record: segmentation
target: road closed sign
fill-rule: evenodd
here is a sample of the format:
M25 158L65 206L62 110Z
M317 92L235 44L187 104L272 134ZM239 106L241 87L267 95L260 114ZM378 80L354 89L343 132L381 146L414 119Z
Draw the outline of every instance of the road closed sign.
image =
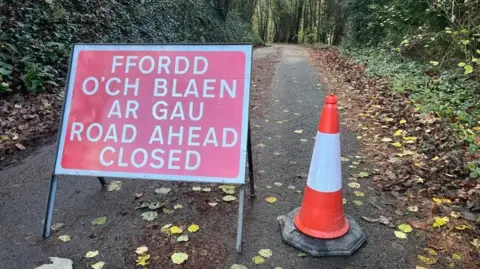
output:
M59 138L55 168L55 174L187 181L244 183L248 128L248 116L252 53L252 45L140 45L82 44L73 46Z

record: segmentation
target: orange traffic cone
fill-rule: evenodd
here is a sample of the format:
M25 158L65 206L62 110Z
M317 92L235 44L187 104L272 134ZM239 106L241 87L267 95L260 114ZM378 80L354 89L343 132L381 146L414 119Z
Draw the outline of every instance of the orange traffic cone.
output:
M337 103L337 99L334 95L330 95L325 98L325 103L318 127L313 154L311 161L307 184L305 189L303 202L300 211L294 218L295 226L302 232L313 237L329 239L339 237L347 233L349 226L344 214L342 192L341 160L340 153L339 118Z
M327 95L317 131L316 140L311 161L307 184L301 206L284 215L277 218L281 227L282 240L314 257L327 256L351 255L366 242L366 237L359 225L354 218L344 213L342 191L342 184L339 129L339 116L337 104L337 98L333 95Z

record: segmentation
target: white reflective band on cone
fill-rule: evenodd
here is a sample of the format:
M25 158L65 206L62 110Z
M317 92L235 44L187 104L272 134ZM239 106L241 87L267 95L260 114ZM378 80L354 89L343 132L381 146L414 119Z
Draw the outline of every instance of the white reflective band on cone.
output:
M307 184L309 187L319 192L336 192L342 189L340 155L340 134L328 134L317 132L316 140L310 166Z

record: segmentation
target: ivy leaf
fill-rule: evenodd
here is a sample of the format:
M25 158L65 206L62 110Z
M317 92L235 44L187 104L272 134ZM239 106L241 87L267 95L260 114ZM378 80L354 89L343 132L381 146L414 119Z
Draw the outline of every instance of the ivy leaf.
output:
M473 67L470 65L465 65L464 68L465 71L464 72L465 75L469 74L473 72Z

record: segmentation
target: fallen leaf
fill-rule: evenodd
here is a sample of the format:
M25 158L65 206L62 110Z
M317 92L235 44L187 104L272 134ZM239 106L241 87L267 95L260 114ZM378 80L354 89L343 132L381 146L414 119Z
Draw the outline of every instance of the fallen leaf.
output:
M158 213L154 211L147 211L149 212L145 212L141 214L142 218L143 219L148 221L152 221L156 219L158 217Z
M459 254L455 253L453 253L452 256L453 259L460 261L461 260L461 256Z
M122 183L121 181L115 180L116 181L111 181L108 185L108 189L107 189L109 192L114 191L119 191L121 189Z
M180 204L176 204L175 206L174 204L174 209L182 209L183 207L184 206Z
M161 232L166 233L170 233L170 227L172 226L171 222L170 224L167 224L161 227Z
M415 269L427 269L427 268L420 266L417 265Z
M436 156L431 159L432 161L436 161L440 159L438 156Z
M454 227L456 228L454 229L461 230L469 230L473 228L471 225L458 225Z
M343 198L343 205L347 204L348 200L347 202L347 199Z
M353 200L353 202L355 205L361 207L359 206L363 206L363 202L359 200Z
M425 252L426 251L431 255L436 256L438 255L436 251L434 249L430 248L424 248Z
M25 146L19 143L15 144L16 147L21 150L25 150L27 148Z
M401 130L397 130L393 135L394 136L401 136L404 132L404 131L400 129Z
M236 200L236 197L231 195L227 195L223 197L222 200L228 202L230 202Z
M235 192L235 188L237 188L233 185L220 185L218 188L222 190L224 193L229 194L234 194Z
M71 240L71 237L69 235L65 234L66 235L62 235L58 237L58 239L64 242L67 242Z
M432 225L433 228L437 228L445 225L449 220L449 218L447 217L441 217L443 218L438 217L434 217L435 220L433 224Z
M277 200L277 198L273 197L267 197L265 200L269 203L275 203Z
M474 239L469 243L472 245L477 248L480 248L480 239L476 238Z
M456 211L452 211L450 214L450 216L454 218L458 218L461 217L461 213Z
M418 210L418 206L408 206L407 209L412 212L417 212Z
M278 186L282 186L284 184L280 182L274 182L274 185Z
M187 242L189 240L188 235L182 235L177 238L177 242Z
M99 253L99 251L88 251L85 256L87 258L92 258L98 255Z
M410 233L412 231L412 227L408 224L404 223L402 225L401 223L398 227L399 230L405 233Z
M426 230L428 229L429 225L427 222L423 222L419 220L411 220L413 221L409 221L409 222L415 229Z
M188 254L180 252L172 254L171 259L173 263L177 264L181 264L185 262L188 258L189 257Z
M368 177L369 175L369 173L365 172L360 172L358 175L359 177L364 178Z
M174 212L174 211L167 208L162 208L162 212L165 214L170 214Z
M303 138L299 140L302 142L308 142L308 140Z
M197 187L192 187L192 190L196 192L200 191L203 189L201 187L195 186Z
M307 254L303 252L300 252L296 255L299 257L303 257L307 256Z
M385 137L386 138L382 138L381 141L384 142L390 142L393 140L391 138Z
M187 230L192 233L197 232L199 230L199 226L195 224L193 224L189 226Z
M92 225L101 225L105 224L106 220L106 218L104 215L103 217L99 217L95 219L92 221Z
M136 197L137 199L142 197L143 195L143 193L135 193L134 197L135 195L135 199Z
M91 265L92 269L102 269L104 267L105 263L106 262L101 261L96 263Z
M234 264L229 268L232 269L248 269L246 266L238 264Z
M265 261L263 257L259 256L255 256L252 260L254 263L254 264L258 265L264 263L264 261Z
M350 188L354 188L357 189L361 187L361 185L359 183L355 182L351 182L347 184Z
M378 218L371 218L363 216L362 215L362 219L363 219L370 222L375 223L377 222L388 226L392 228L395 228L395 225L392 224L389 219L383 216L381 216Z
M137 263L137 265L144 266L146 266L148 263L147 262L150 257L150 254L148 254L144 255L138 256L136 261Z
M261 143L260 143L255 146L259 148L264 148L265 146L265 144Z
M345 157L341 157L341 161L343 162L347 162L351 159L349 159Z
M160 194L167 194L172 190L169 188L162 187L160 188L155 189L155 193Z
M273 254L272 250L268 249L262 249L258 252L259 254L259 255L265 258L268 258L272 256Z
M66 225L63 223L55 223L57 224L53 224L51 227L51 230L54 231L58 231Z
M395 236L398 238L403 239L407 239L407 235L403 232L399 231L394 231Z
M169 232L172 234L180 234L184 231L179 227L177 226L173 226L169 228Z
M202 191L205 192L211 192L211 188L202 188Z
M437 262L435 258L433 257L427 257L422 255L418 255L418 258L423 262L426 264L431 265L436 263Z
M301 134L303 133L303 130L295 130L294 133Z
M390 144L393 145L393 146L398 148L402 147L402 144L399 142L395 142Z
M358 191L354 191L355 196L359 197L363 197L366 195L362 192Z
M295 189L296 187L292 185L290 185L289 184L288 189Z
M159 208L164 205L159 203L161 202L153 202L148 204L148 207L150 210L154 210Z
M209 202L208 204L213 207L217 206L219 204L216 202Z
M282 154L279 152L274 152L273 155L278 156Z
M139 255L143 255L147 253L148 251L148 247L144 245L139 247L134 251Z
M401 119L403 120L400 120L399 124L405 124L407 121L405 119Z
M443 204L441 203L451 204L452 202L451 200L447 198L443 198L433 197L432 200L437 204Z

